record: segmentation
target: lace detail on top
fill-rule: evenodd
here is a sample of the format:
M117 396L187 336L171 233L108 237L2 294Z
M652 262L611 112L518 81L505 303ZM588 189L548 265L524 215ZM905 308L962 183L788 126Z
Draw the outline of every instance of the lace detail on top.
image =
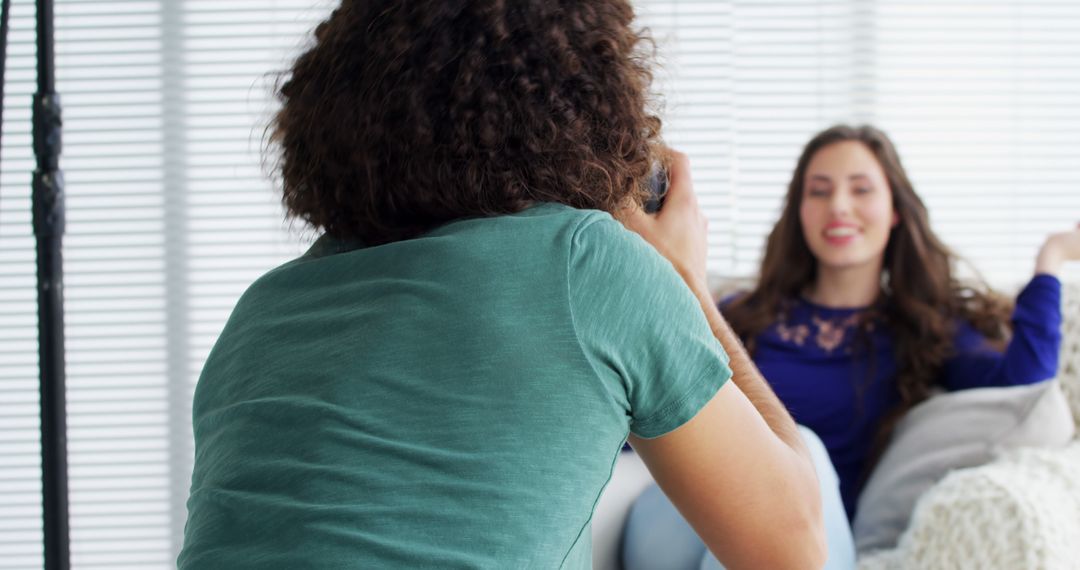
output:
M776 334L780 340L801 347L805 345L808 339L813 339L813 343L824 352L830 354L842 347L847 355L851 353L851 340L853 336L848 332L858 328L865 321L868 333L874 329L872 318L868 313L869 309L857 309L848 314L823 315L811 304L801 301L795 305L804 311L800 316L808 314L808 322L802 322L805 318L792 318L792 309L782 310L778 316L775 327Z
M785 342L792 342L798 346L803 346L806 339L809 334L809 328L804 324L789 326L783 320L782 314L776 327L778 336Z
M855 313L841 319L840 318L830 319L822 318L816 314L812 315L811 320L814 326L818 328L815 337L816 344L825 351L830 353L842 344L844 340L847 336L847 332L858 324L862 313Z

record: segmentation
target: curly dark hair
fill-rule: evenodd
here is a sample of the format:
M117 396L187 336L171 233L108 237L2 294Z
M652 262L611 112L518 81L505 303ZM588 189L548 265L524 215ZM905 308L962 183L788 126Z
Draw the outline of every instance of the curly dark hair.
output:
M613 212L646 196L644 187L659 152L661 122L652 107L652 43L645 30L633 30L634 13L628 0L346 0L314 31L314 44L297 59L278 93L282 106L270 127L270 144L276 148L287 213L334 237L375 245L411 238L452 220L518 212L540 201Z

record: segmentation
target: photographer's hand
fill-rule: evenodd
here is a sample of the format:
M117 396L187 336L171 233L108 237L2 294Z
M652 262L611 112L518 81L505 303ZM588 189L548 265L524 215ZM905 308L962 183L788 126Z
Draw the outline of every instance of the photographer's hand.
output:
M707 220L700 210L693 188L688 157L680 152L669 150L665 161L668 169L669 185L662 209L652 216L636 205L629 206L619 213L619 219L627 228L639 234L673 265L692 290L706 289Z
M732 378L692 420L672 432L650 441L631 436L630 440L663 490L727 568L800 568L821 567L827 554L819 487L810 455L794 422L761 375L740 342L721 315L708 290L706 278L707 222L694 195L687 156L670 150L668 161L670 186L660 212L650 215L634 204L618 214L618 218L629 229L639 234L673 265L697 299L713 333L729 357ZM777 542L774 531L777 524L794 530Z
M663 207L657 214L647 214L638 206L629 207L619 215L620 221L629 229L639 234L673 264L699 302L712 331L730 358L729 365L734 373L732 378L777 436L809 462L809 455L791 417L763 378L742 344L720 313L707 287L706 268L707 246L707 222L700 210L693 189L688 158L682 153L669 150L668 161L670 185Z

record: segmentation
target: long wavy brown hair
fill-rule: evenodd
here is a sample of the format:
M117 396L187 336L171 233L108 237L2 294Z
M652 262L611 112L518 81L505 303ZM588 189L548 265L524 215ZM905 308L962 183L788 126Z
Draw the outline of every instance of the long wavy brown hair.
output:
M314 32L314 44L298 58L277 93L282 106L269 129L270 150L275 151L288 215L336 237L376 245L414 237L451 220L517 212L543 201L612 212L646 195L644 185L659 154L661 125L651 95L653 45L646 31L632 28L634 13L628 0L555 1L551 0L345 0Z
M895 382L901 398L900 406L885 417L879 439L887 438L895 421L916 404L925 399L937 383L944 360L952 354L956 321L963 319L996 344L1002 347L1009 334L1010 301L989 290L981 279L973 285L961 283L953 272L958 259L931 229L928 212L905 171L895 148L885 133L873 127L838 125L819 133L808 142L798 160L787 191L781 216L769 235L756 287L726 307L725 316L751 352L755 349L754 339L777 320L787 303L803 294L816 280L817 262L805 241L799 213L804 194L804 181L809 163L820 149L843 141L857 141L870 150L882 168L892 192L893 207L900 221L892 230L884 254L881 292L864 319L863 332L874 321L889 327L894 337L897 368Z

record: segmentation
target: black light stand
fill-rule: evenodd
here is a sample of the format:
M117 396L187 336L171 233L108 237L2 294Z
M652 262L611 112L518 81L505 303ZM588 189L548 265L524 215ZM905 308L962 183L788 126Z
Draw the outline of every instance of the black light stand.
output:
M67 570L70 565L69 538L66 397L64 342L62 240L65 227L64 184L59 165L61 149L61 109L59 96L55 91L54 65L53 0L36 0L37 43L37 90L33 102L33 144L36 161L32 184L33 229L37 245L37 261L40 377L41 394L42 470L44 557L46 570Z
M32 182L33 229L37 243L37 261L42 472L44 565L47 570L67 570L70 566L69 543L66 427L66 402L64 344L62 264L61 249L64 226L63 178L58 166L61 144L61 119L59 98L54 89L53 10L52 0L37 0L37 21L38 89L33 102L33 145L37 163ZM11 0L0 0L0 128L2 121Z

